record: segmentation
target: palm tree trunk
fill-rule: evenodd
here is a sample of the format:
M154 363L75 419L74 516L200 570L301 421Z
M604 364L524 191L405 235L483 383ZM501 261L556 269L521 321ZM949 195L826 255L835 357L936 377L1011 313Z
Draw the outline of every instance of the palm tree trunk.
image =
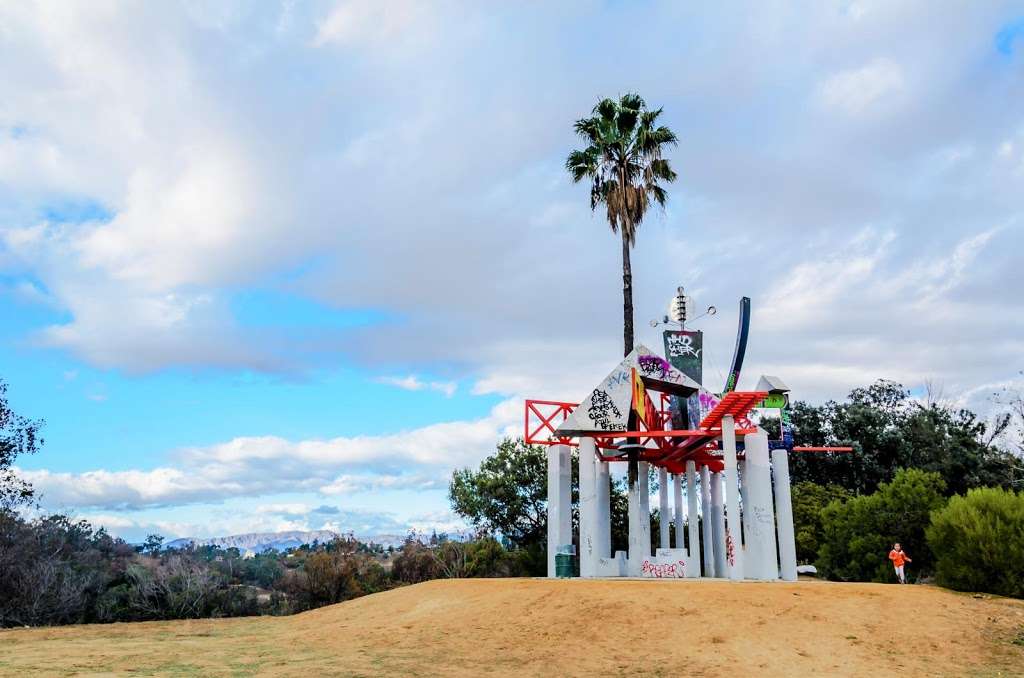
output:
M622 237L623 298L624 326L624 355L629 355L634 347L634 334L632 288L632 281L629 240L625 228L619 229Z
M621 228L622 244L623 279L624 345L624 355L629 355L634 347L634 336L631 268L629 239L625 228ZM638 481L639 467L638 468L639 454L635 448L628 451L627 455L628 465L628 488L633 488Z

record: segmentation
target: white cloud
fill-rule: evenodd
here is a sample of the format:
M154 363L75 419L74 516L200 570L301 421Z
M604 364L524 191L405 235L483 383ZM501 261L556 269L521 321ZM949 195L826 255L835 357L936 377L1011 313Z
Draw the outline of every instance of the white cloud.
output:
M318 488L320 493L324 495L346 495L355 493L393 489L401 489L420 490L444 488L447 484L448 475L436 474L432 476L422 474L397 476L391 475L363 474L355 475L346 474L338 476L329 483Z
M430 390L442 393L448 397L453 396L457 389L457 383L450 381L424 381L415 375L408 375L404 377L386 376L377 379L378 382L398 387L404 390L415 391Z
M320 440L291 441L276 437L239 437L225 443L180 451L176 464L149 470L62 472L46 470L19 470L20 474L42 494L42 501L50 507L85 507L122 510L217 501L234 497L266 496L290 492L308 492L331 496L349 496L383 491L445 489L453 468L476 463L494 450L496 442L506 435L520 435L522 402L513 400L498 404L488 416L476 420L445 422L392 434L376 436L367 435ZM272 505L276 513L282 513L283 505ZM296 503L283 508L297 508Z
M375 44L387 44L389 48L409 38L409 33L429 30L429 4L412 0L390 0L386 3L373 0L341 0L318 25L313 45L320 46L332 43L344 46Z
M705 320L711 382L731 353L735 299L753 295L756 316L748 368L801 374L801 397L840 397L845 389L885 375L918 382L939 372L953 390L1004 379L1021 337L1021 273L1013 255L1024 247L1020 216L1020 116L1012 105L1012 66L991 61L992 38L1008 18L998 6L979 2L938 14L927 4L858 3L695 13L681 5L629 9L629 22L648 26L643 54L595 48L626 20L622 9L526 3L496 14L478 5L345 2L325 10L300 4L210 12L164 4L8 4L0 8L0 56L16 66L0 71L0 227L3 271L32 278L71 319L46 330L37 339L101 367L142 372L178 366L285 371L324 360L357 360L412 387L452 393L456 382L472 384L473 392L575 399L609 370L621 348L618 242L587 208L586 187L570 185L561 165L574 140L570 125L601 96L635 87L658 107L683 141L670 155L680 173L665 213L645 221L633 258L638 337L656 349L661 338L646 326L680 282L720 308L719 317ZM310 330L317 352L236 325L231 293L283 279L290 291L338 308L381 308L402 321L338 334ZM71 197L101 204L110 216L81 223L51 223L38 215ZM239 437L227 446L359 456L344 445ZM352 471L335 469L318 480L324 486ZM450 382L424 380L440 364Z
M900 93L905 88L905 77L903 67L889 59L879 58L861 67L838 72L827 77L821 84L818 95L822 103L827 107L855 116L867 112L886 99Z

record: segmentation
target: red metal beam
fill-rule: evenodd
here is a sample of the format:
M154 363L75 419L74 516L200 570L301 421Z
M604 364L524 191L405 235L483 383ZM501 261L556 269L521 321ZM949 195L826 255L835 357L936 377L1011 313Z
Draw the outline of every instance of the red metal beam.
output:
M594 439L598 449L605 452L619 449L616 440L635 439L643 446L641 459L675 473L684 472L686 461L693 460L698 465L708 465L713 470L722 470L722 459L708 452L721 436L721 419L730 413L736 420L738 437L757 432L746 419L746 414L765 398L767 392L729 392L701 423L701 428L696 430L663 429L614 432L594 432L583 435ZM530 399L525 401L524 425L525 441L529 444L545 445L562 444L578 446L577 439L569 437L554 437L557 426L569 416L579 404L559 401ZM660 408L656 409L649 398L647 412L655 427L671 425L667 396L661 393ZM846 446L798 446L790 449L794 452L852 452L854 448ZM623 461L621 457L601 453L602 461ZM647 421L640 424L646 429ZM656 447L646 447L652 442ZM737 458L744 457L741 451Z

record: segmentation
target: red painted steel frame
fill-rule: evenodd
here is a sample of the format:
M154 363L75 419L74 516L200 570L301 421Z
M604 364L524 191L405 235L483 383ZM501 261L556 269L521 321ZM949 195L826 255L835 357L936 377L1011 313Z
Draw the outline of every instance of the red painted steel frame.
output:
M668 407L669 397L662 393L657 409L649 396L646 410L652 427L647 429L647 422L641 421L642 430L633 431L590 433L585 436L595 438L596 446L604 452L600 457L606 461L622 461L621 457L606 452L618 450L617 439L637 439L642 460L676 473L682 472L688 459L707 465L713 470L721 470L721 457L715 456L717 440L721 434L721 419L727 415L732 415L742 427L737 429L737 436L752 433L756 430L744 419L749 410L766 396L766 392L731 392L722 399L696 430L671 430L671 415ZM525 404L524 430L526 443L546 445L558 444L579 445L572 437L555 436L556 427L569 416L578 404L559 401L527 400Z
M653 428L646 430L646 422L641 422L644 430L585 434L594 439L603 461L623 461L624 457L609 453L619 449L615 439L638 439L637 444L641 446L640 459L675 473L685 472L686 461L694 461L698 466L707 465L713 471L722 471L723 459L718 455L717 442L721 435L721 421L727 415L732 415L737 424L736 435L740 436L754 433L757 429L746 418L746 414L767 396L767 392L744 392L734 391L724 395L722 399L695 430L671 430L670 396L661 392L659 407L655 408L648 392L647 414ZM527 399L525 403L525 443L541 445L564 444L574 446L579 445L574 437L554 437L557 426L568 418L578 404L569 402ZM799 446L791 449L795 452L852 452L853 448L844 446ZM738 456L741 460L744 456L741 451Z

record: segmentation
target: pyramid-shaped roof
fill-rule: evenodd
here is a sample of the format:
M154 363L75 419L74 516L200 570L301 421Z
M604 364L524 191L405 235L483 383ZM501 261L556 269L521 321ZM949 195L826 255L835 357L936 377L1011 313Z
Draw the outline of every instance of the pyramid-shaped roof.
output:
M636 369L645 386L661 392L686 397L699 390L699 384L671 366L666 360L643 345L638 345L590 394L555 431L556 436L571 437L589 433L626 431L632 399L632 369Z

